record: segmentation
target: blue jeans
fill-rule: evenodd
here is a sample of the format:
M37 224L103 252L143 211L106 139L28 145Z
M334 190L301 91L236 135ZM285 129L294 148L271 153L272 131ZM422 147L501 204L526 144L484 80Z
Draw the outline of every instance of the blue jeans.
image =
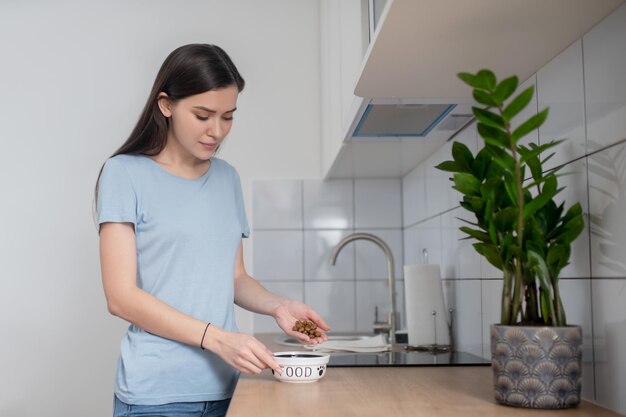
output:
M114 395L114 402L113 417L133 417L137 416L148 417L225 417L231 399L215 401L195 402L182 402L159 405L130 405L123 402Z

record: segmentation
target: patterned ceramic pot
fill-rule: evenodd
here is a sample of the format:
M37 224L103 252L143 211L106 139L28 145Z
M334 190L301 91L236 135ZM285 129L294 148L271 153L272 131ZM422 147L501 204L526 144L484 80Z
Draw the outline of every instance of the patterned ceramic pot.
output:
M531 326L510 326L493 324L491 328L491 348L495 398L499 403L516 407L537 408L568 408L577 406L580 402L581 385L582 331L580 326L551 327Z

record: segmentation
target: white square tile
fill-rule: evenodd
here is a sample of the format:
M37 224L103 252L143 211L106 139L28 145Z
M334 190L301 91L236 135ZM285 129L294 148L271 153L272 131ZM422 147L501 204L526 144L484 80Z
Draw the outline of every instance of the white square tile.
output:
M253 223L252 225L254 229L302 229L303 225L302 214L302 182L298 180L255 180L252 185L253 191Z
M403 233L404 257L404 261L405 265L410 265L414 264L423 263L421 253L418 257L417 243L417 239L416 235L418 228L417 226L412 226L412 227L405 229Z
M390 310L390 306L388 282L384 280L377 280L375 281L362 281L356 282L356 309L357 313L356 320L357 326L356 331L373 333L373 325L375 318L375 307L378 306L378 321L386 321ZM397 329L401 329L405 324L404 303L404 281L395 281L396 311Z
M488 262L486 258L479 254L480 258L481 277L489 279L496 278L503 278L503 272Z
M592 283L595 374L596 402L620 413L626 414L626 374L626 316L626 279L593 279Z
M425 183L424 165L419 165L402 179L403 207L403 227L407 227L413 225L419 221L423 220L426 216L426 206Z
M304 231L305 256L304 260L305 270L305 280L309 281L320 280L355 280L355 249L353 244L348 244L342 249L337 258L335 267L330 264L330 259L332 251L339 241L351 233L350 231L332 230L324 231Z
M388 275L387 264L387 260L383 251L380 247L372 242L364 240L358 240L354 242L356 250L355 254L356 258L356 280L386 279ZM403 234L401 229L382 229L372 230L364 229L360 231L372 234L383 240L389 247L394 260L394 274L396 279L401 279L403 274Z
M339 332L350 332L356 330L355 304L355 281L325 281L323 282L305 282L305 302L316 310L325 320L330 326L332 331Z
M471 353L482 358L482 345L481 290L481 281L476 280L444 280L444 292L448 309L453 308L453 334L456 351Z
M483 348L482 357L488 360L491 360L490 332L490 325L500 323L501 315L501 304L503 284L502 278L497 280L482 280L481 283L482 323L482 334Z
M626 246L626 223L623 218L626 211L626 144L620 144L587 157L589 174L589 189L591 241L591 268L593 277L626 277L626 258L623 253Z
M308 229L352 229L354 224L353 195L353 180L350 179L346 180L303 180L304 204L304 227Z
M254 235L253 246L253 273L256 279L260 281L275 281L280 280L297 281L303 279L303 231L256 231Z
M454 211L454 228L457 245L456 257L455 278L479 278L482 276L481 267L481 262L482 256L476 251L472 245L476 242L474 239L464 239L468 236L460 230L461 226L473 227L464 221L476 222L475 216L471 213L464 209L460 208Z
M587 278L591 276L590 266L589 249L588 209L587 164L586 159L580 159L564 166L559 172L562 176L558 177L559 187L566 187L560 193L555 196L555 202L558 205L565 201L565 212L575 203L580 203L585 214L585 228L571 246L570 264L561 271L560 277L565 278Z
M455 209L455 210L447 212L440 216L441 222L441 274L443 279L452 278L457 278L457 265L458 247L459 241L457 237L457 228L454 224L454 214L461 209Z
M354 183L355 203L355 229L370 228L402 228L402 222L401 179L355 179Z
M441 265L442 259L441 223L441 215L419 224L415 234L416 244L415 246L416 250L417 264L421 264L425 262L429 264L437 264Z
M578 40L537 72L537 97L539 111L549 106L549 117L539 131L539 139L542 144L552 140L565 139L567 140L552 150L556 153L553 158L546 163L545 168L549 169L586 155L585 112L582 52L582 41ZM546 150L546 155L552 152Z
M597 25L583 37L583 45L587 134L587 143L588 151L596 150L616 142L624 138L626 130L626 6L623 5Z
M451 199L447 189L453 185L450 181L450 173L436 169L435 166L446 160L450 159L449 152L444 156L440 153L435 153L424 162L425 168L426 217L435 216L450 208L449 203Z
M410 228L404 231L404 265L411 265L427 263L436 264L441 264L441 218L438 216ZM434 241L427 242L430 237Z
M588 277L587 279L560 279L559 286L562 301L565 311L568 325L581 325L583 334L583 364L582 375L583 379L582 388L582 397L593 400L594 396L593 357L593 348L591 298L591 281Z
M303 287L305 285L301 282L263 282L262 285L269 291L275 294L297 301L303 302ZM283 332L277 324L274 318L270 316L258 314L254 314L253 319L255 333L281 333Z

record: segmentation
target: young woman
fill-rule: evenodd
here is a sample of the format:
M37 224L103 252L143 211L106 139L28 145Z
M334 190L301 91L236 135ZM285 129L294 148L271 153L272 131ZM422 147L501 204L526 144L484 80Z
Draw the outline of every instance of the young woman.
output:
M304 343L318 343L326 340L327 323L310 306L271 294L247 273L244 266L241 239L249 234L239 177L233 166L214 156L231 128L239 94L244 87L244 81L228 55L218 46L192 43L174 50L163 63L142 114L128 139L102 167L96 186L97 217L103 285L109 311L131 323L122 343L116 378L114 416L148 415L171 416L220 416L225 414L240 372L256 374L268 367L279 373L280 368L267 348L252 336L238 332L234 319L234 303L250 311L273 316L284 331ZM291 329L299 319L313 320L322 329L321 336L312 339Z

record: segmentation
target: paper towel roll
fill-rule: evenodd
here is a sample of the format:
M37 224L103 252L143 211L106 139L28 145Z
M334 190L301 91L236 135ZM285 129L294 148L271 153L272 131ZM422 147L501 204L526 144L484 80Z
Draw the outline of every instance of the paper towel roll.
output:
M445 307L439 265L422 264L422 265L404 265L405 301L408 341L409 345L428 345L432 344L445 345L450 345L448 325L448 313ZM435 322L432 311L436 311L436 334L435 331Z

